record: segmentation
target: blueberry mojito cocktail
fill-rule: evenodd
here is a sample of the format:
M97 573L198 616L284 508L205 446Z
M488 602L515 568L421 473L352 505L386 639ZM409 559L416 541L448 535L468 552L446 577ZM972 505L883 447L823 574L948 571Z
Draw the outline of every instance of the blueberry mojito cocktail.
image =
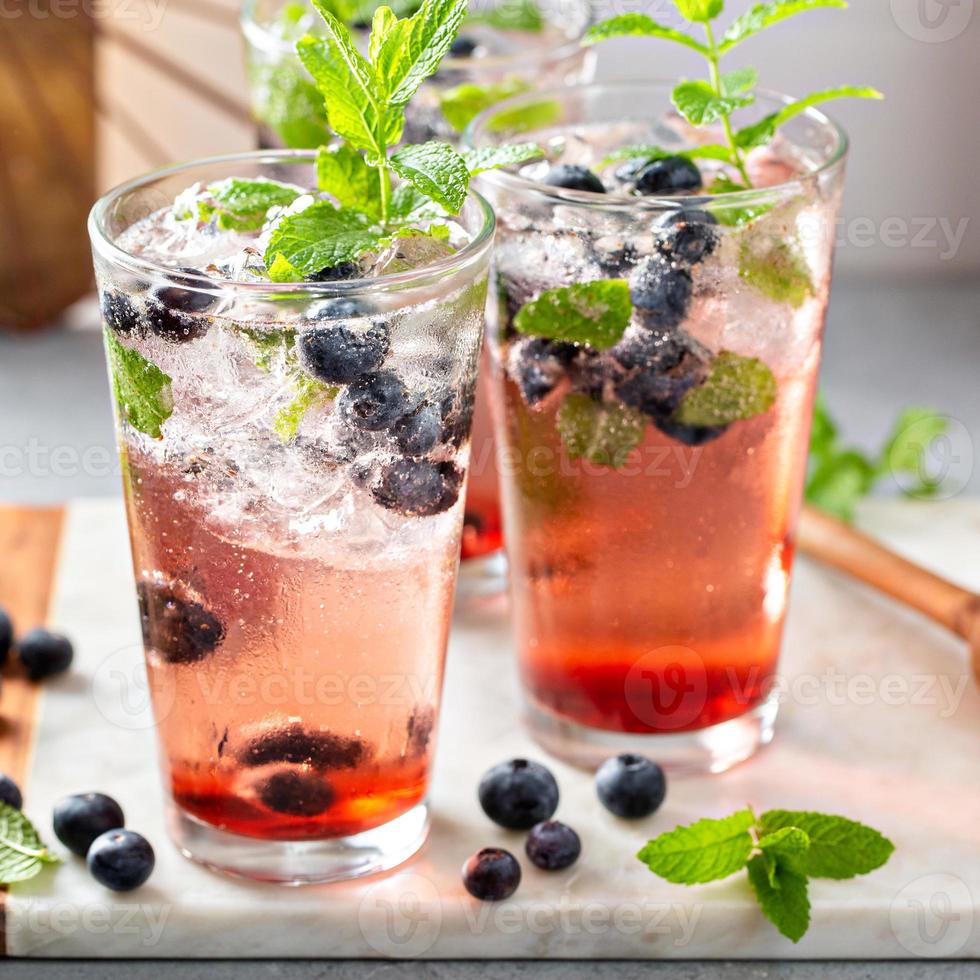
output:
M383 20L385 37L371 59L354 58L349 79L337 54L354 50L344 28L333 22L313 48L321 57L328 109L343 142L318 151L245 154L177 167L118 188L95 206L91 226L117 420L138 596L174 838L190 857L239 874L292 882L346 877L392 866L419 849L427 828L425 804L460 541L472 411L483 324L493 218L484 200L467 192L471 165L446 144L405 145L393 152L405 90L433 70L459 19L456 4L431 2L410 21ZM405 50L400 37L414 28L429 48ZM368 90L374 113L347 112ZM504 157L518 158L530 151L511 147ZM493 165L485 154L472 168Z
M580 763L594 764L615 750L643 752L674 767L719 770L746 756L769 737L776 708L770 697L787 600L796 519L807 458L807 439L830 281L834 223L840 201L846 142L839 128L804 102L755 94L752 69L720 76L716 42L710 41L712 81L671 87L642 82L578 87L516 98L478 117L468 134L470 145L483 149L517 132L543 146L547 159L481 179L498 217L496 268L497 311L490 325L495 395L499 397L505 522L518 654L532 732L551 751ZM629 16L618 30L634 34L649 19ZM617 32L615 22L595 28L597 37ZM821 96L871 93L850 88Z

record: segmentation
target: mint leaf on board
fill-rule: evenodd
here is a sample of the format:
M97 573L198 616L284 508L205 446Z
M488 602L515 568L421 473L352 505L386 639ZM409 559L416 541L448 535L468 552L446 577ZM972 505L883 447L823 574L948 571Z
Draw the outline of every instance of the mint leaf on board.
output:
M750 94L718 94L709 82L701 80L683 81L675 87L672 93L672 101L676 109L687 121L696 126L708 125L730 115L736 109L752 104L756 98Z
M768 411L778 396L778 384L770 368L761 360L722 350L713 360L710 373L703 383L687 392L672 417L673 421L690 426L720 426L755 417Z
M685 19L691 22L706 23L718 17L723 10L724 0L674 0L674 4Z
M785 863L787 867L794 867L793 862L799 859L809 847L810 840L806 832L796 827L787 826L763 836L758 841L758 846L760 850L771 858Z
M313 407L322 405L334 399L340 388L326 385L306 374L297 375L294 382L295 396L285 407L278 411L273 420L273 428L283 442L288 443L295 439L302 420Z
M814 291L808 266L799 248L792 241L774 238L761 245L746 238L741 244L739 252L739 276L755 289L777 302L788 304L797 309Z
M342 208L352 208L374 217L380 217L380 188L377 170L369 166L361 153L343 143L332 147L321 146L318 151L316 168L318 189L332 196Z
M818 8L834 8L845 9L849 5L845 0L773 0L757 4L734 21L725 32L718 47L719 53L724 54L746 39L759 33L766 28L788 17Z
M336 208L331 202L320 201L299 212L285 217L276 224L271 233L264 257L266 266L272 276L274 264L282 260L303 277L315 275L324 269L359 258L365 253L381 246L387 236L378 231L367 216L357 211Z
M172 379L137 351L126 347L119 342L111 330L106 328L104 334L113 392L120 418L138 431L157 439L162 437L161 426L171 415L173 410Z
M583 394L570 394L565 397L558 412L557 423L558 432L572 459L584 458L597 465L618 469L624 465L629 455L642 441L647 423L643 415L619 403L603 403Z
M545 20L535 0L516 0L476 13L470 13L466 19L471 23L481 23L498 29L538 33L545 28Z
M790 869L777 859L773 860L761 853L750 859L747 866L749 880L763 913L781 933L795 943L799 941L808 929L810 921L810 904L806 876Z
M612 17L590 27L583 36L583 43L589 45L615 37L632 36L647 36L660 38L684 45L704 55L708 54L708 49L685 33L659 23L643 13L628 13Z
M485 171L519 164L543 156L543 151L536 143L520 143L494 147L466 149L462 151L462 156L471 176L475 176Z
M6 803L0 803L0 886L28 880L36 876L46 864L60 863L60 859L49 851L42 841L35 827L21 811Z
M844 879L871 872L884 864L894 851L894 845L878 831L845 817L805 811L771 810L762 814L759 819L760 833L770 835L783 828L794 827L804 831L809 838L809 846L798 858L799 869L809 877Z
M483 85L468 82L445 90L440 94L440 109L448 123L458 132L462 132L479 113L509 98L528 90L529 83L519 78L515 77L500 82Z
M746 809L721 819L704 818L688 826L680 826L649 841L637 854L638 859L659 876L674 883L689 885L714 881L728 876L745 867L753 847L753 840L750 831L755 819L751 811Z
M457 214L464 204L468 190L470 175L469 168L461 155L448 143L432 141L421 145L408 145L396 151L390 158L391 168L423 194L440 204L451 214Z
M598 350L605 350L619 341L630 321L632 310L628 283L620 278L575 284L546 291L536 299L527 303L519 310L514 319L514 327L523 334L551 339L588 344Z
M253 179L230 178L208 186L207 193L211 196L198 202L198 218L204 222L217 215L217 226L224 230L250 231L260 229L265 222L268 209L277 206L288 206L305 192L300 188L270 179Z

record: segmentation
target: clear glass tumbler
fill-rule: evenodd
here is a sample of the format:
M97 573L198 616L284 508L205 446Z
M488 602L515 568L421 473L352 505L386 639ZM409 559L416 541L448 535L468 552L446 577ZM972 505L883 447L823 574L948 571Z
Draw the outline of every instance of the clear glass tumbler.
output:
M540 92L512 99L476 118L466 137L471 145L484 146L519 137L545 146L550 162L482 176L479 184L499 216L494 283L499 302L487 321L504 495L504 531L511 577L514 629L530 730L545 749L587 767L616 752L642 752L676 769L722 771L770 740L776 711L774 683L787 599L831 270L834 233L844 174L846 137L827 117L812 109L785 127L772 147L748 155L755 190L665 198L633 196L625 191L637 168L611 159L627 144L681 149L695 140L719 142L719 134L693 131L671 110L669 86L639 81ZM627 327L604 342L562 342L533 335L547 290L601 281L626 304ZM567 190L540 181L553 162L586 165L604 177L609 193ZM608 313L584 292L568 305L553 307L551 323ZM753 114L775 111L785 99L761 95Z
M394 867L417 851L427 835L427 792L462 528L464 490L494 216L482 198L471 194L458 220L461 247L405 270L403 241L389 272L370 278L323 283L273 284L249 272L249 239L173 218L174 197L194 182L267 177L315 187L312 153L279 151L201 160L140 178L110 192L96 204L89 219L114 399L135 574L171 834L187 857L242 876L293 883L342 879ZM320 325L341 322L353 335L383 338L384 364L345 386L326 388L303 371L304 339ZM423 458L407 449L379 415L396 404L438 418L439 437Z

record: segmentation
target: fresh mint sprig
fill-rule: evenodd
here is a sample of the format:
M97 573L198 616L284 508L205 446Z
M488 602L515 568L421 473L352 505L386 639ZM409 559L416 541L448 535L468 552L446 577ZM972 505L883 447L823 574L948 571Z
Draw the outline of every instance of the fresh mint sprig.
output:
M30 879L39 874L45 865L59 863L60 859L49 851L31 822L21 811L6 803L0 803L0 886Z
M765 916L794 944L806 933L810 922L809 878L846 879L871 872L884 864L895 849L893 844L878 831L845 817L805 811L770 810L757 817L749 808L721 819L702 819L690 825L678 827L647 842L636 857L658 876L677 884L693 885L719 880L746 868L750 885Z
M680 44L704 56L708 66L708 79L684 80L673 89L672 101L679 113L693 126L702 127L720 122L725 138L725 146L710 148L714 159L721 159L737 170L742 183L737 189L753 187L746 165L745 151L770 143L779 128L808 108L839 98L884 98L878 90L863 86L844 86L811 94L748 126L735 130L731 118L733 113L754 103L758 74L755 68L746 67L723 73L720 66L721 58L744 41L788 17L819 8L847 8L846 0L773 0L759 4L732 22L719 38L713 23L723 12L724 0L672 0L684 21L702 26L705 40L700 41L683 32L655 21L646 14L630 13L611 18L592 27L585 35L584 43L589 44L619 36L650 36Z

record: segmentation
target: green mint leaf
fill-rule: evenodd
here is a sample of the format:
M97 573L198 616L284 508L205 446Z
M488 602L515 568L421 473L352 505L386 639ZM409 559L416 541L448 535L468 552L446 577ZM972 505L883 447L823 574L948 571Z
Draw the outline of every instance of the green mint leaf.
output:
M457 35L466 11L466 3L459 0L426 0L412 17L400 20L382 19L384 28L380 42L371 44L371 56L377 83L383 86L389 106L404 107L416 92L424 80L435 73Z
M357 211L336 208L331 202L320 201L297 213L283 217L273 229L263 258L271 278L276 270L285 269L280 260L284 260L293 272L297 272L304 277L314 275L324 269L360 258L364 253L380 246L386 237L372 225L369 217ZM273 281L291 281L276 277Z
M647 36L656 37L684 45L706 56L709 50L693 38L675 29L658 23L644 13L627 13L612 17L590 27L583 36L583 43L588 45L612 38L626 36Z
M787 867L780 861L771 859L762 853L753 857L747 864L748 877L763 913L781 933L795 943L807 932L810 920L810 906L806 876Z
M853 521L856 503L870 492L875 482L875 467L865 455L856 450L846 450L829 453L813 462L806 483L805 496L807 501L822 510L847 522Z
M838 438L838 428L827 407L825 398L819 392L815 398L809 449L811 460L825 458L833 452Z
M758 71L751 67L744 67L722 75L720 79L720 88L724 96L735 96L746 92L755 87L758 81Z
M315 82L324 100L329 124L344 140L375 158L384 156L388 139L386 115L379 99L378 85L372 67L358 51L344 25L325 8L321 0L312 0L325 21L326 37L305 36L297 43L297 53Z
M557 419L557 429L572 459L584 458L597 465L618 469L624 465L629 455L642 441L646 425L645 416L619 403L608 404L596 401L588 395L572 394L565 397L560 407Z
M420 191L410 183L405 183L398 186L393 192L389 209L389 219L390 223L412 224L447 216L445 210Z
M113 392L120 417L136 430L157 439L162 437L161 426L173 412L172 379L138 352L121 344L110 329L105 329L104 334Z
M380 215L380 191L378 171L368 165L361 153L346 145L341 144L333 147L320 146L317 157L317 182L319 189L331 195L342 208L351 208L374 217Z
M258 120L273 131L288 148L315 148L331 139L323 97L314 81L291 59L284 59L272 65L253 69L252 75L253 111Z
M542 156L544 151L535 143L517 143L479 149L467 149L462 151L463 158L471 176L490 170L519 164Z
M742 204L728 204L713 202L707 207L722 225L740 227L749 224L775 207L773 202L761 200L757 202ZM751 189L723 174L715 177L708 190L713 194L718 195L743 192Z
M674 156L679 156L690 160L711 159L732 163L733 159L731 150L727 147L717 144L707 144L681 149L669 150L654 144L637 144L623 147L612 152L600 162L600 168L621 160L634 159L643 159L650 162Z
M685 19L691 22L706 23L716 18L721 14L724 5L723 0L674 0L674 4Z
M472 83L464 83L446 90L440 94L440 108L447 122L458 132L463 131L479 113L513 96L520 94L529 88L529 83L516 77L497 83L479 85Z
M804 811L771 810L762 814L759 820L760 834L769 835L784 827L793 827L804 831L810 839L810 845L799 859L802 872L811 877L846 879L875 870L886 862L894 850L894 845L878 831L845 817Z
M777 302L786 303L797 309L814 291L805 258L795 244L783 239L773 239L761 247L746 237L741 246L739 253L739 275L756 289Z
M758 842L759 849L773 859L785 864L789 868L799 867L795 863L809 848L810 840L806 832L798 828L787 826L761 837Z
M849 4L844 0L772 0L772 2L759 3L732 22L719 43L719 53L723 54L743 41L777 22L794 15L818 8L846 8Z
M304 374L297 377L294 382L295 396L285 407L278 411L273 420L273 429L285 444L294 440L304 417L312 408L321 406L336 397L339 388L326 385L310 376Z
M684 425L697 426L719 426L754 417L769 410L778 395L778 385L770 368L760 360L722 350L714 359L710 373L701 385L688 391L675 412L672 420Z
M298 282L303 281L304 275L287 260L284 255L280 253L276 256L271 265L267 269L268 278L273 282L281 283Z
M501 30L511 30L538 33L545 28L545 20L535 0L518 0L478 13L470 13L467 19L470 23L482 23Z
M876 468L879 474L905 475L914 478L914 482L901 481L902 493L917 498L931 495L937 491L942 481L929 474L926 465L927 453L932 443L948 431L948 420L931 409L922 407L908 407L901 413L885 443L880 460Z
M753 103L755 98L750 94L736 94L719 96L708 82L703 80L691 80L682 82L673 89L672 102L683 117L694 126L707 125L729 115L735 110Z
M487 123L487 129L492 132L508 132L512 134L522 133L552 125L561 118L561 104L555 100L540 99L519 106L503 109L493 114Z
M741 148L746 149L768 144L781 126L810 108L831 101L844 98L859 98L880 100L885 97L876 89L864 86L841 86L835 88L813 93L792 103L776 113L770 114L757 122L741 129L735 135L736 144Z
M27 880L39 874L45 864L59 863L60 859L49 851L42 841L35 827L21 811L6 803L0 803L0 884L4 885Z
M699 884L727 877L745 867L753 847L753 840L750 831L755 819L751 811L746 809L721 819L702 819L688 826L680 826L649 841L636 856L659 876L677 884Z
M470 176L469 169L463 158L450 144L434 141L419 145L408 145L395 152L390 159L392 169L401 177L409 182L420 192L443 206L450 214L458 214L464 204L469 186Z
M619 341L630 321L632 310L628 284L623 279L611 279L576 284L545 291L536 299L524 305L514 318L514 326L520 332L527 335L587 344L599 350L607 349Z
M244 231L260 229L264 224L268 210L275 206L287 206L304 193L300 188L269 179L250 180L239 178L230 178L211 185L206 189L211 198L200 201L198 205L199 218L205 221L216 215L218 227L224 230L235 230Z

